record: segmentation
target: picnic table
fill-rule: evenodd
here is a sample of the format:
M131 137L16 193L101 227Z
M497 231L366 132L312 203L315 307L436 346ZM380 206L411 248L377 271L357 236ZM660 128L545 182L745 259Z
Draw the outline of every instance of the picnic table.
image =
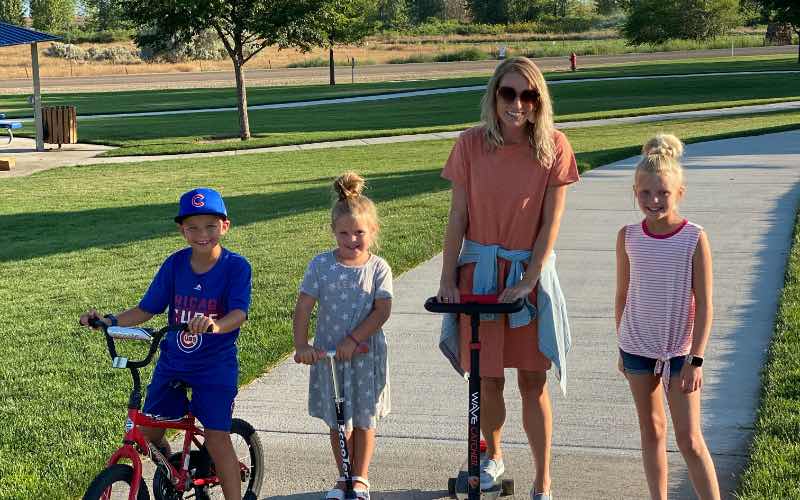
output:
M4 146L10 145L14 137L13 134L13 130L22 128L22 123L18 121L10 120L5 120L5 114L0 113L0 128L6 131L8 135L8 139L6 143L1 145Z

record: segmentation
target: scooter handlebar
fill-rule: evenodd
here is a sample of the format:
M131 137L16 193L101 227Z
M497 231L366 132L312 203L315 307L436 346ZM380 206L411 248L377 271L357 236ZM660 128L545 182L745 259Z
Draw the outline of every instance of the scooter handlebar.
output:
M502 303L497 301L497 295L479 295L465 294L460 296L461 302L457 303L451 303L439 302L437 297L431 297L427 299L424 305L425 309L431 312L438 313L452 313L475 314L491 313L496 314L505 314L514 313L521 310L524 305L524 299L519 299L510 303Z
M318 356L318 361L325 358L336 358L337 350L317 350ZM369 346L366 342L362 342L355 348L354 354L364 354L369 352ZM295 353L294 358L295 363L302 363L298 357L297 353Z

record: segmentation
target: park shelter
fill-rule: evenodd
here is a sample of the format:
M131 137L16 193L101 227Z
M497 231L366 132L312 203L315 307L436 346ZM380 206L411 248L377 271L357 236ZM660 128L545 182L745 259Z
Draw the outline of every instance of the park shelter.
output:
M31 44L31 62L33 81L33 100L34 118L36 130L36 151L44 151L44 139L42 119L41 98L38 56L38 43L52 41L61 39L60 37L50 34L2 22L0 22L0 47Z

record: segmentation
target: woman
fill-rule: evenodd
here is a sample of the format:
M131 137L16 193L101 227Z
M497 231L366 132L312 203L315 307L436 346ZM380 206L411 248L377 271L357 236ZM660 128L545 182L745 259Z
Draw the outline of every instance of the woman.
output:
M518 57L503 61L496 69L482 101L482 124L460 134L441 175L452 182L452 199L444 243L443 265L438 298L442 301L458 302L461 293L496 293L500 301L509 303L524 297L528 306L522 313L481 322L481 428L487 443L487 458L481 465L481 488L489 488L504 471L500 441L506 415L503 394L505 368L516 368L522 403L523 423L537 468L530 498L537 500L550 500L550 453L552 429L551 407L546 382L546 371L555 363L564 385L564 358L570 344L563 301L555 274L553 250L565 204L566 186L580 179L571 145L562 133L554 129L551 104L547 87L540 70L528 58ZM461 370L468 371L470 321L460 321L457 351ZM475 274L476 260L497 270L494 274ZM532 304L538 304L540 311L537 321L536 316ZM543 307L555 313L542 314Z

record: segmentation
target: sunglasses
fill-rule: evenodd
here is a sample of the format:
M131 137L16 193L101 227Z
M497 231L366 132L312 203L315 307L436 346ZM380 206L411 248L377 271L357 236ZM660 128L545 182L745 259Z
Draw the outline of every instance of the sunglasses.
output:
M498 88L497 93L502 99L508 103L513 103L518 96L522 104L535 104L539 99L540 95L537 89L527 89L522 91L518 94L516 90L511 87L503 86Z

